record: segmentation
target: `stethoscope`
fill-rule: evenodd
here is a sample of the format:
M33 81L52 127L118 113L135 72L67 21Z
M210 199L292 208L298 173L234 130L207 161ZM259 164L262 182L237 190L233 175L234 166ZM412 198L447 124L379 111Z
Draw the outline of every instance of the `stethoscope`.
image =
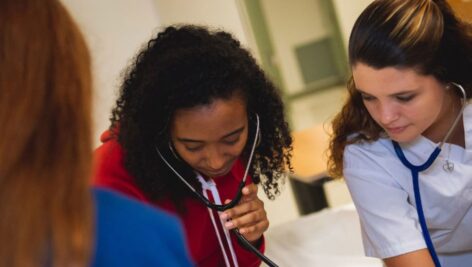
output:
M224 211L233 207L238 204L242 196L242 190L245 185L247 177L252 160L255 149L260 137L260 127L259 116L255 113L256 121L256 131L252 145L250 154L248 160L243 178L238 187L238 190L236 195L229 203L225 204L217 204L213 203L207 198L195 189L190 183L186 181L183 177L165 158L157 147L155 147L157 152L160 157L164 162L185 185L197 196L208 208L219 211ZM238 239L244 246L246 248L252 252L265 263L270 267L277 267L277 265L267 257L263 254L256 248L236 229L232 229Z
M403 152L400 146L396 141L392 141L396 154L403 164L405 166L411 171L413 183L414 191L414 195L417 207L417 212L423 236L430 254L436 267L441 267L435 248L428 230L426 222L422 205L420 192L419 185L419 173L429 168L433 163L436 159L440 153L443 145L448 139L457 125L460 120L466 105L467 100L467 96L465 91L463 87L456 83L450 83L460 89L463 97L462 100L462 106L460 111L453 123L451 127L443 139L434 150L424 164L420 165L414 165L408 161Z

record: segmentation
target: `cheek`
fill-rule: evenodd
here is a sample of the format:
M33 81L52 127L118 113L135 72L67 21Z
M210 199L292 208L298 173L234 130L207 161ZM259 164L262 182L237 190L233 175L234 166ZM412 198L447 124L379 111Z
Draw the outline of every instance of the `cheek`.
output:
M181 159L191 166L194 167L196 164L198 160L198 153L189 152L186 148L182 146L177 145L176 144L175 149L180 158Z
M378 123L378 111L377 113L374 104L369 102L363 102L364 106L371 117L374 121Z
M403 113L408 115L410 120L422 125L425 127L428 127L436 121L440 114L442 108L441 101L432 97L413 106L407 108Z
M231 156L237 157L241 154L244 149L246 144L247 138L244 139L246 140L243 140L233 147L231 149L231 153L230 151Z

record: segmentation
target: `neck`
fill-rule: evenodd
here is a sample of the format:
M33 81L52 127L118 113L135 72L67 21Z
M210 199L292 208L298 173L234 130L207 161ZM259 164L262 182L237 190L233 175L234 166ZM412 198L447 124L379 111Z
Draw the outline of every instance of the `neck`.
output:
M457 117L460 116L460 118L457 124L454 128L447 140L443 141L446 143L454 144L465 148L465 141L463 120L461 112L462 108L462 104L461 100L457 95L452 92L450 92L444 100L443 107L438 119L429 129L424 132L424 135L434 142L441 142L446 136L453 125Z

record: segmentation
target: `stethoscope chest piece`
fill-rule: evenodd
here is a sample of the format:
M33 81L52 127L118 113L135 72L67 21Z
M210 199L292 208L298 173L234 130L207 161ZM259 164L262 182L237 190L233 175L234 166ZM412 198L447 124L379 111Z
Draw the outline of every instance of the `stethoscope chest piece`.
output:
M443 167L443 170L449 173L452 173L454 170L454 163L450 162L449 160L445 160L445 161L442 167Z

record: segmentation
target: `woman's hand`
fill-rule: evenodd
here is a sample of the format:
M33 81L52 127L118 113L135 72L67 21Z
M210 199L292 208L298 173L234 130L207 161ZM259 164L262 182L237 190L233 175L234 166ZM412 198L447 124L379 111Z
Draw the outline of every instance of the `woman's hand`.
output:
M257 242L261 237L263 233L268 229L269 223L266 212L264 208L264 203L258 198L257 193L258 188L255 184L251 184L244 187L242 191L243 195L239 203L234 207L225 211L220 215L223 220L226 220L225 227L228 229L238 228L240 233L249 241L253 243ZM225 204L230 202L230 199L225 200Z

